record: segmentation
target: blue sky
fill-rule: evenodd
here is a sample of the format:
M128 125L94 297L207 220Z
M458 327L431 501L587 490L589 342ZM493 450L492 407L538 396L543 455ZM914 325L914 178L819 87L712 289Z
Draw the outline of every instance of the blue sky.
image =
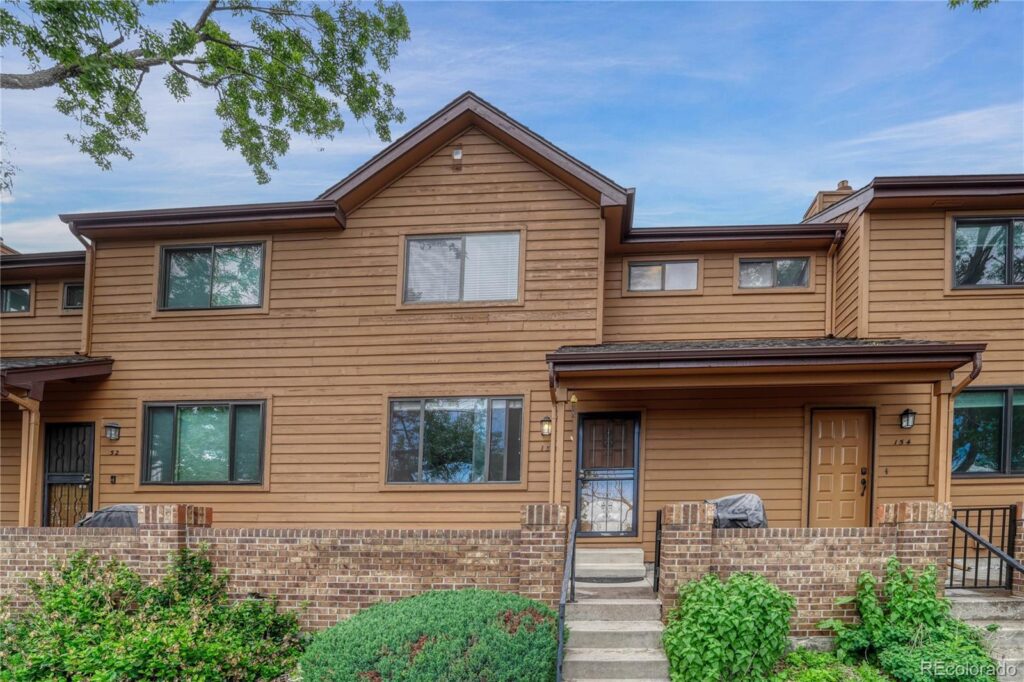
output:
M982 12L948 9L944 2L587 3L406 3L412 33L390 75L409 120L394 132L402 133L467 89L473 91L621 184L637 187L637 225L797 222L815 192L846 178L858 187L877 175L1024 172L1024 3L1004 1ZM382 147L369 126L353 121L336 140L317 143L297 138L270 184L259 186L238 154L222 148L210 97L203 94L181 105L166 95L158 77L143 86L151 133L134 147L134 160L115 160L113 171L101 171L63 139L77 125L53 110L54 91L3 92L0 115L19 170L13 195L2 198L2 233L8 244L25 251L77 248L56 213L303 199L313 198ZM158 8L162 16L195 17L199 5L184 2ZM4 69L15 70L21 58L7 48Z

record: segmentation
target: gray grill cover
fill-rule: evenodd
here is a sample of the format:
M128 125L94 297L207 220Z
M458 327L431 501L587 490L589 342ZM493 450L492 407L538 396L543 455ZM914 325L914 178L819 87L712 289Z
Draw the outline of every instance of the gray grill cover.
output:
M768 527L764 506L760 497L755 494L747 493L733 495L706 501L715 505L715 510L714 528L764 528Z
M103 508L86 516L74 525L78 527L134 528L138 527L138 511L139 505L133 504L119 504Z

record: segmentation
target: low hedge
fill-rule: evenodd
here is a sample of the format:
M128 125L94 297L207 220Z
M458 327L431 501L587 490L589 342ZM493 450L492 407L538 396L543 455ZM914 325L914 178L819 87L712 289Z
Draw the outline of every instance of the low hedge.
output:
M554 678L557 647L557 616L545 605L511 593L470 589L453 591L435 591L389 603L377 604L318 634L300 661L301 679L305 682L363 681L370 682L462 682L466 680L546 682Z

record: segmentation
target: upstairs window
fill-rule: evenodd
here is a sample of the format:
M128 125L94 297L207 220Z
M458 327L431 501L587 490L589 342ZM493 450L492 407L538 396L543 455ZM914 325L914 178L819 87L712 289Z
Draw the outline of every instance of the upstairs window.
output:
M71 311L82 310L84 305L84 285L80 282L68 282L63 284L62 303L62 309Z
M232 243L173 247L164 247L162 254L162 262L160 308L166 310L224 309L260 307L263 301L264 243Z
M143 482L167 484L259 484L262 477L262 464L265 404L261 401L239 402L153 403L145 404L145 445L143 461Z
M393 400L390 404L388 461L388 483L411 483L452 484L520 481L522 451L523 401L521 397L493 398L462 397L458 398L408 399Z
M953 270L954 286L958 288L1024 287L1024 219L971 219L957 221L954 230L954 255Z
M1001 389L984 389L966 390L956 398L954 412L953 474L1012 475L1024 476L1024 386Z
M26 313L31 312L31 284L7 284L0 286L0 312L7 313Z
M761 258L739 259L739 288L743 289L798 288L809 288L809 279L810 259L806 257L789 257L785 258Z
M520 247L520 233L516 231L428 237L411 237L406 240L406 264L403 299L405 303L446 303L516 301L519 295Z
M699 262L694 260L672 261L630 262L628 268L628 290L632 292L653 292L694 291L698 290L698 278Z

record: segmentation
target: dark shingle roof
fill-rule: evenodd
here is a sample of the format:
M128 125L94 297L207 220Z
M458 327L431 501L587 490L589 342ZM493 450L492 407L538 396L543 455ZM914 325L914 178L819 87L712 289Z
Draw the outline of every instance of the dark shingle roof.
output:
M6 358L0 359L0 371L33 369L69 366L107 360L110 358L78 355L71 355L69 356L50 356L38 357Z
M671 352L730 350L785 349L808 349L863 348L954 345L929 340L881 339L859 339L820 337L816 338L788 339L784 338L708 340L617 343L608 343L596 345L583 345L563 346L556 350L556 354L591 353Z

